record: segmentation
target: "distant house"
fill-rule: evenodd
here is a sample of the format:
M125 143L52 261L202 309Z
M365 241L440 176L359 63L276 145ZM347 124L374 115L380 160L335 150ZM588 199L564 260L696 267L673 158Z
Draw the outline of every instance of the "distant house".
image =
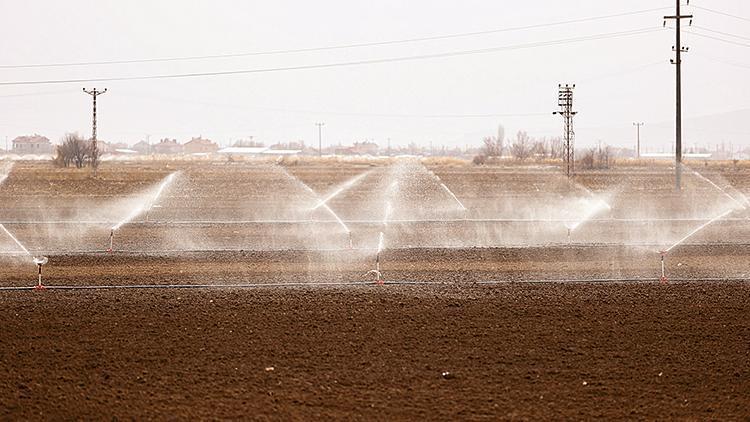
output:
M333 153L339 155L378 155L379 149L378 144L371 142L365 141L363 142L355 142L353 146L342 146L334 147Z
M201 137L192 138L192 139L184 144L184 152L187 154L198 154L213 153L219 151L219 145L212 141Z
M238 140L231 146L234 147L238 147L243 148L247 147L254 148L261 148L265 146L264 142L254 141L251 136L249 140Z
M43 136L36 134L29 136L19 136L12 140L12 152L18 154L52 154L54 149L49 139Z
M151 153L151 144L145 141L139 141L139 142L134 145L133 144L132 150L136 151L137 153L142 155L146 155Z
M365 142L355 142L351 149L351 153L357 155L378 155L379 148L377 144L373 142L363 141Z
M170 139L166 138L161 140L156 144L151 147L151 151L155 154L179 154L183 152L183 145L179 144L175 139Z

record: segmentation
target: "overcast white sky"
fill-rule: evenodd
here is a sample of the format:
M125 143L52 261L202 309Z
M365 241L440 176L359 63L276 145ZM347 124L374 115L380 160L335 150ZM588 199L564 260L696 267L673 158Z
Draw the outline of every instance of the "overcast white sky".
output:
M267 142L300 140L317 144L316 121L325 122L324 144L371 139L384 145L388 137L396 145L413 142L452 145L477 144L502 123L509 135L522 128L537 137L561 134L560 116L555 116L557 83L576 83L578 145L590 145L600 139L615 145L631 142L633 121L645 121L644 138L653 145L670 143L674 113L674 67L668 63L675 31L661 28L663 15L673 13L667 9L601 20L448 39L324 51L187 61L30 68L0 68L0 82L104 78L252 69L321 64L420 55L552 41L647 28L655 32L616 38L460 56L329 68L176 79L0 86L0 134L10 137L37 132L55 140L71 130L90 136L91 99L81 88L109 88L99 101L99 139L134 143L150 135L152 142L165 135L183 141L199 134L225 144L248 135ZM85 0L30 2L0 0L0 44L0 66L122 60L254 52L395 40L525 26L674 6L673 0L633 0L625 2L590 0L571 2L552 1L431 0L209 1L163 0L143 1ZM742 125L750 116L750 22L687 6L684 12L696 14L693 31L734 42L725 42L686 34L684 38L691 51L684 59L684 117L718 116L686 122L686 142L750 144L750 130ZM750 19L750 4L741 0L694 0L691 4ZM495 115L490 117L459 117L466 114Z

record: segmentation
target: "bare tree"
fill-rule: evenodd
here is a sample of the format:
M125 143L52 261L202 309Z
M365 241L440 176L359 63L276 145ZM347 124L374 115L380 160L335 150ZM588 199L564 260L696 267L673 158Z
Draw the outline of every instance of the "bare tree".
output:
M485 137L483 140L482 155L489 157L498 157L502 155L503 146L501 142L499 142L497 138L491 137Z
M528 134L524 131L519 131L516 136L516 138L511 146L510 145L511 154L513 157L521 161L527 160L531 154L531 145L530 140Z
M596 149L591 147L590 149L586 149L580 158L578 166L582 169L593 169L595 165L595 161Z
M69 133L64 136L61 144L57 148L57 154L54 160L55 164L62 167L67 167L72 164L76 166L76 168L83 168L85 165L90 164L91 154L91 143L86 141L76 133Z
M558 137L553 137L549 142L549 154L550 158L554 159L558 159L562 158L563 150L563 145L562 138Z
M537 139L533 140L531 149L534 156L538 159L543 159L547 158L548 152L548 147L546 139L542 138L543 139Z

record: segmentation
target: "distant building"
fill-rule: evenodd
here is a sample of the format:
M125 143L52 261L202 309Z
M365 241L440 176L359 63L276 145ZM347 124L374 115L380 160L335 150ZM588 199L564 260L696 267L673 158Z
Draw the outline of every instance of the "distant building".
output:
M244 147L259 148L263 147L266 145L262 142L256 141L254 141L251 136L249 140L238 140L231 146L233 147L237 147L246 148Z
M166 138L161 140L156 144L151 147L151 151L155 154L179 154L183 152L183 145L179 144L175 139L170 139Z
M378 155L379 151L378 145L373 142L365 141L363 142L356 142L351 146L338 146L333 148L333 153L337 155L369 155L373 156Z
M52 154L54 149L49 139L43 136L36 134L29 136L19 136L12 140L12 152L18 154Z
M142 155L146 155L151 153L151 144L145 141L140 141L134 145L131 149Z
M188 154L198 154L213 153L219 151L219 145L212 141L201 137L196 138L192 138L191 140L184 144L184 152Z

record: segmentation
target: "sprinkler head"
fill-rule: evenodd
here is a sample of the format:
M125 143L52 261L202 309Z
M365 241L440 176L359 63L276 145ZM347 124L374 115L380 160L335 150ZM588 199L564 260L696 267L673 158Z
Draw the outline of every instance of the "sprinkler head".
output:
M382 285L384 284L384 280L382 278L382 273L378 270L371 270L366 274L370 275L374 275L375 277L375 284Z
M665 284L668 280L666 276L665 265L665 256L667 252L668 251L660 251L661 261L661 276L659 279L660 283Z
M109 247L107 250L108 253L112 253L113 251L113 245L114 229L111 229L109 239Z
M42 283L42 266L46 264L48 262L48 258L46 257L34 257L33 262L37 265L38 269L38 282L36 286L33 288L36 290L46 290Z

